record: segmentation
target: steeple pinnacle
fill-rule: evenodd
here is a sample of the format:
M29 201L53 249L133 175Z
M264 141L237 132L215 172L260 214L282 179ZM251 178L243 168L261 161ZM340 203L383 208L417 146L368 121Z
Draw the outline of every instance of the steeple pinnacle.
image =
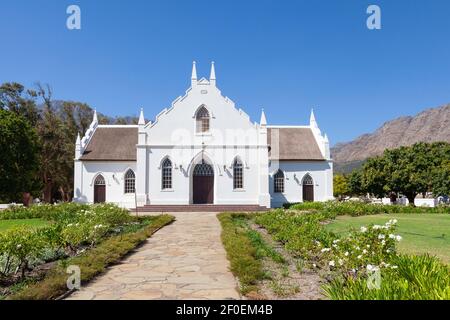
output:
M196 84L197 82L197 76L196 63L197 62L193 61L192 71L191 82L192 84Z
M267 124L266 116L264 110L265 109L262 109L260 121L260 125L262 126L266 126Z
M145 125L145 121L143 108L141 108L140 113L138 124L139 125Z
M210 81L211 84L215 85L216 81L215 64L214 60L213 62L212 60L211 64Z

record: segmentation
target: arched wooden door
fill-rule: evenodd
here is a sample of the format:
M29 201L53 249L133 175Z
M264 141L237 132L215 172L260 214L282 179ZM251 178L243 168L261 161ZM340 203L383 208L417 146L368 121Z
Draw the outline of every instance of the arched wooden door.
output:
M104 177L102 175L98 175L95 180L94 185L94 203L104 203L106 200L106 185Z
M214 204L214 171L212 166L202 161L202 163L196 165L193 172L193 204Z
M310 175L306 175L303 180L302 186L303 192L303 202L314 202L314 183L312 178Z

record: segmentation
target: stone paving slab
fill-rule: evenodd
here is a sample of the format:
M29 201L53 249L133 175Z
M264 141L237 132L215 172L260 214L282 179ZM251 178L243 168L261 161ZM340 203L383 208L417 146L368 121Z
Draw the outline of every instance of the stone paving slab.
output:
M67 298L71 300L121 300L178 299L240 299L235 278L229 270L229 263L220 239L221 227L215 213L190 213L175 213L176 220L170 225L163 228L157 232L132 254L125 259L119 264L108 268L107 272L101 275L84 287Z

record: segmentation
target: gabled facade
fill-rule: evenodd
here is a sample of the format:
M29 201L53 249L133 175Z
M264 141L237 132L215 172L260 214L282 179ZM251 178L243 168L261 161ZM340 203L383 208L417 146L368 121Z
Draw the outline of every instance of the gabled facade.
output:
M268 126L263 110L259 123L252 123L249 117L243 110L236 108L235 103L223 95L216 85L215 67L213 62L209 80L197 77L196 65L194 61L190 87L183 96L176 99L171 106L161 111L152 122L146 123L142 109L138 125L120 126L99 126L96 114L83 139L77 138L75 157L75 201L88 203L108 201L128 208L145 205L229 204L240 205L257 205L265 207L277 207L286 202L321 201L332 199L332 164L327 137L322 135L312 112L309 126Z

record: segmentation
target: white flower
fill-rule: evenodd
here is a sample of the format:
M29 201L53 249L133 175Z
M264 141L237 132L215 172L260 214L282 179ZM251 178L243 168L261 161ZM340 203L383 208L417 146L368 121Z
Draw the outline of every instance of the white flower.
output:
M335 244L339 242L341 241L338 239L337 239L332 242Z
M392 251L389 249L387 249L386 252L389 253Z
M370 265L366 265L368 266L366 267L368 271L372 271L374 267L373 266L369 264Z
M334 267L335 265L335 261L333 260L329 262L329 266Z
M391 239L395 239L397 237L393 234L389 234L389 238Z
M335 244L332 245L333 248L337 248L337 245Z
M313 267L316 268L317 267L315 263L313 263Z
M341 259L340 258L338 262L341 267L344 263L345 262Z
M348 256L349 254L349 252L345 252L345 254L343 255Z
M360 255L356 258L361 259L362 257L362 255Z
M384 246L386 242L385 240L382 240L381 244L383 245L381 246Z
M18 249L19 249L23 246L20 244L19 244L15 247Z
M328 252L332 249L328 248L324 248L320 251L323 253L324 252Z
M361 252L364 254L368 253L367 252L367 250L365 249Z
M365 246L368 248L370 248L370 245Z
M378 237L378 239L382 240L380 239L385 239L385 235L383 234L379 234Z
M381 229L383 227L379 225L374 225L373 228L375 230Z
M363 234L364 233L367 231L367 228L363 226L363 228L362 226L360 230Z
M390 267L393 269L397 269L398 267L399 266L394 266L396 265Z
M398 236L397 234L396 239L399 243L402 239L403 238L399 235Z
M393 219L392 222L392 224L397 224L398 220L397 222L397 219Z

